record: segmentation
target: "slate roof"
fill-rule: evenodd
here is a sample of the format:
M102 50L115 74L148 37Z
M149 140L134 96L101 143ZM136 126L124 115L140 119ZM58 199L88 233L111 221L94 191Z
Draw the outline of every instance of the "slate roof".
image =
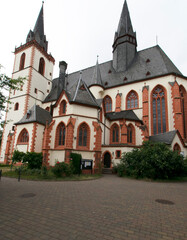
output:
M110 61L100 64L99 65L100 72L103 85L105 89L116 86L121 85L129 84L137 81L144 80L168 74L175 73L181 75L183 75L172 62L160 47L158 45L153 47L137 52L136 56L133 62L129 68L124 72L116 73L112 66L112 61ZM73 95L72 91L76 90L74 87L79 78L80 72L81 71L77 71L66 76L66 89L69 94ZM95 66L93 66L82 70L82 78L88 87L93 84L93 78L95 70ZM58 87L57 88L58 81L58 77L52 81L52 89L44 101L45 102L56 101L57 97ZM80 100L86 103L86 99Z
M127 110L119 112L114 112L106 113L106 118L110 120L115 120L124 119L128 120L141 121L134 112L133 110Z
M165 143L169 145L171 145L175 136L177 132L177 130L173 130L173 131L166 132L161 134L159 134L152 136L149 137L149 140L153 142L160 142Z
M41 124L44 125L45 125L47 120L49 124L50 124L52 120L52 117L49 112L42 108L37 105L35 105L27 112L29 112L29 116L28 118L26 113L24 116L19 122L15 123L15 125L18 125L27 123L31 123L36 122Z

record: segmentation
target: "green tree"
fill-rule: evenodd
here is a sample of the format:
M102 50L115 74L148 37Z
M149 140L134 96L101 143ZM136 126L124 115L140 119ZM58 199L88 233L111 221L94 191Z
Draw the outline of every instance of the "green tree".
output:
M0 107L0 112L5 111L6 105L6 103L10 102L9 99L7 92L11 90L20 90L21 86L22 85L23 85L25 78L23 78L19 77L18 79L14 79L10 78L4 74L0 72ZM0 71L1 71L2 66L0 64Z

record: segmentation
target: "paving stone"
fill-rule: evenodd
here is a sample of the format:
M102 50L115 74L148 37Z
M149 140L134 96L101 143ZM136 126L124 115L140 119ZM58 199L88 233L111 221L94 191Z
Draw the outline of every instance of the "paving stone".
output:
M187 183L174 183L146 182L122 178L112 175L108 175L93 181L71 182L42 182L20 180L22 181L18 182L17 180L3 177L0 183L0 225L1 239L28 240L80 240L143 240L187 240L187 224L186 220L187 216ZM170 201L175 204L169 205L154 201L158 199ZM36 195L33 197L23 198L22 195L31 196L31 193Z

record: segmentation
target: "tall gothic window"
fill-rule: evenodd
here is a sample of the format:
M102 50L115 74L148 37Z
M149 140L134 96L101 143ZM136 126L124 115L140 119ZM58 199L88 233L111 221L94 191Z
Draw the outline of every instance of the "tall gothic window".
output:
M56 146L64 146L65 144L65 138L66 132L65 125L62 123L60 123L57 128L56 135Z
M108 96L107 95L104 99L104 105L105 113L113 111L112 110L112 99Z
M138 96L136 92L135 91L131 91L127 96L127 109L133 109L138 108Z
M88 126L84 123L79 127L78 140L78 146L85 146L83 147L87 146L88 134Z
M66 102L67 101L63 100L60 105L60 114L65 114L66 112Z
M127 128L127 143L132 143L132 127L129 125Z
M184 138L185 138L187 137L187 133L186 132L187 130L186 127L187 129L186 122L187 121L186 116L187 114L185 108L185 97L187 97L186 94L187 94L183 86L180 86L179 91L180 89L181 104L181 109L183 120L183 126Z
M44 75L45 63L44 59L42 58L40 58L39 66L39 70L38 70L41 75Z
M111 129L112 139L112 143L118 143L119 141L119 126L118 128L117 124L114 124Z
M166 132L166 98L164 90L161 86L157 86L154 90L152 94L152 103L153 121L153 135L158 134Z
M24 53L21 55L20 62L19 70L23 70L24 69L25 61L25 53Z
M25 129L23 129L20 134L18 138L18 142L21 144L25 144L29 142L29 135L27 130Z

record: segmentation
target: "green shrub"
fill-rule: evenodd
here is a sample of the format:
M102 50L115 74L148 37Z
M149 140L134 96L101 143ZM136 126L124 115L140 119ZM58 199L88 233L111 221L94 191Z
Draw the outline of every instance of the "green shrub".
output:
M41 169L42 165L42 161L43 157L42 153L28 152L27 152L24 157L23 160L23 162L28 163L28 168L31 169Z
M16 150L15 150L12 157L12 163L20 162L24 162L23 161L25 154L26 153Z
M42 166L41 172L44 177L46 177L48 175L48 171L47 166Z
M184 166L184 161L182 156L175 152L171 150L163 143L153 143L147 140L140 149L135 149L131 152L129 152L123 155L121 160L121 164L118 169L119 175L124 171L126 175L132 176L138 178L164 179L167 179L183 175L185 167Z
M52 169L53 174L57 177L70 176L72 174L72 170L69 164L62 162L57 162L53 168Z
M73 172L73 174L80 174L81 172L80 165L81 167L81 161L82 157L81 154L73 153L72 152L70 156L72 160L71 161L71 165Z
M118 176L121 177L125 175L126 171L126 169L124 163L120 162L122 163L117 164L116 167L116 171Z

